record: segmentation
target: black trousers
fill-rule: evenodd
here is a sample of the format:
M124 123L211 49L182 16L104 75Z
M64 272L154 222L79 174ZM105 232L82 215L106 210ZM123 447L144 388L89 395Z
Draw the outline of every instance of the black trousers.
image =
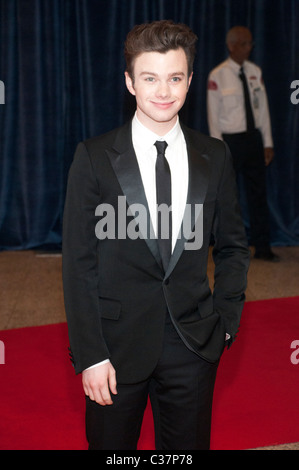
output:
M268 248L270 243L269 214L267 201L266 182L266 171L264 157L264 150L261 133L256 130L250 133L228 134L223 134L223 139L228 145L230 149L237 178L241 174L243 178L246 195L249 214L250 228L250 241L257 251L262 251Z
M208 450L210 446L210 438L212 403L214 386L218 364L211 364L200 358L186 347L168 318L166 322L164 346L159 362L150 377L145 381L135 384L118 384L118 394L113 397L113 405L101 406L86 397L86 433L90 450L136 450L145 409L149 395L153 412L155 431L155 444L157 450Z

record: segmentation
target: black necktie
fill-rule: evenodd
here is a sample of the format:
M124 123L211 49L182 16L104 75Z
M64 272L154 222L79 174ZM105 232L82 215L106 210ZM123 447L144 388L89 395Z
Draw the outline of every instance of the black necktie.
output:
M155 145L157 149L156 172L156 184L157 206L164 205L158 210L157 229L157 236L160 253L164 269L166 272L169 262L172 249L172 225L171 210L166 209L171 207L171 175L169 166L165 154L167 143L163 141L157 141Z
M246 116L247 126L247 131L249 132L255 129L254 119L251 106L249 93L248 86L245 74L244 75L243 67L241 67L240 70L239 76L243 84L244 97L245 105Z

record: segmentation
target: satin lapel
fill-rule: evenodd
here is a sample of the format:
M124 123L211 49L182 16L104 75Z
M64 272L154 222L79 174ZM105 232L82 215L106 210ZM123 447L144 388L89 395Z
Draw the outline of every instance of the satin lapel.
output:
M128 206L136 209L139 204L144 216L139 226L140 237L144 239L159 265L161 265L161 260L151 221L149 209L135 152L133 147L131 135L131 122L119 129L112 152L107 150L107 153L124 195Z
M184 132L187 145L189 172L189 179L187 201L185 212L181 228L180 235L177 240L165 277L169 276L173 270L186 246L185 245L194 229L196 221L196 216L198 216L204 202L209 182L209 175L210 171L208 157L204 152L205 148L198 139L196 146L192 143L188 137L188 131L182 126ZM195 210L196 204L199 211Z

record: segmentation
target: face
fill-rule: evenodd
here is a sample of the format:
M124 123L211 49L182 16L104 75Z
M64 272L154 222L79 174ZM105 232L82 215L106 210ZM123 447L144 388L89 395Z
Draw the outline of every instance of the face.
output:
M249 58L253 45L252 40L252 36L250 31L244 28L239 30L237 36L236 41L228 45L229 50L231 58L236 62L242 66L243 62Z
M184 104L189 87L191 82L192 76L188 77L188 73L187 58L182 48L177 50L171 50L165 53L153 52L145 52L138 56L135 60L133 72L134 74L134 82L127 72L125 74L127 87L131 94L136 97L137 111L137 116L141 123L151 130L159 135L164 135L172 128L176 121L178 112Z

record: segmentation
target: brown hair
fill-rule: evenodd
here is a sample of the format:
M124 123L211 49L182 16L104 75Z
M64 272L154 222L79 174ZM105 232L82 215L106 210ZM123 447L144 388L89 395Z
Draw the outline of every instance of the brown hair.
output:
M182 48L186 55L188 66L188 75L190 76L192 72L194 59L196 51L195 44L197 40L197 36L193 32L186 24L176 24L170 20L162 20L135 26L128 34L125 43L125 47L124 51L126 62L127 72L133 80L133 71L135 59L141 54L145 52L156 52L165 53L171 50Z

